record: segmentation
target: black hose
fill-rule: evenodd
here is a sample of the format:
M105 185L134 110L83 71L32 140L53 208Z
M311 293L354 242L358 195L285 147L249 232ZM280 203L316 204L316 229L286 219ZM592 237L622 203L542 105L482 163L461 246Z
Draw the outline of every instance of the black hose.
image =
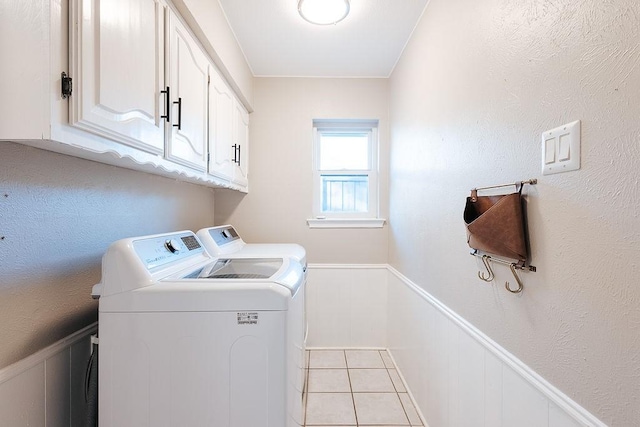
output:
M93 349L92 354L88 362L85 377L85 402L87 403L86 422L86 427L97 427L98 423L98 345L92 344Z

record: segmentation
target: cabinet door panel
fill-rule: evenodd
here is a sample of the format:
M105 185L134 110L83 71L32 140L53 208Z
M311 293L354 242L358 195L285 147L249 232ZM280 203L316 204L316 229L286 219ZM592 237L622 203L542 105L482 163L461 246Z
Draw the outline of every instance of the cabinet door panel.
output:
M243 106L235 99L234 106L234 138L235 142L240 148L240 153L239 160L235 169L234 182L239 185L247 187L248 183L248 170L249 148L249 140L248 136L249 128L249 115Z
M162 101L160 92L164 84L164 20L165 6L157 0L96 0L73 2L73 19L76 24L72 40L71 52L73 65L74 93L71 97L72 124L81 128L129 145L154 153L161 153L164 148L164 121L161 117Z
M229 88L218 74L212 71L209 92L209 123L210 127L209 136L209 150L210 154L209 167L209 174L217 176L221 178L231 180L234 176L234 171L235 165L232 160L236 158L232 147L233 143L233 127L234 99Z
M207 114L207 96L209 69L209 64L207 58L183 25L173 14L170 18L171 37L170 60L172 111L170 137L168 141L167 157L172 160L202 170L206 170Z

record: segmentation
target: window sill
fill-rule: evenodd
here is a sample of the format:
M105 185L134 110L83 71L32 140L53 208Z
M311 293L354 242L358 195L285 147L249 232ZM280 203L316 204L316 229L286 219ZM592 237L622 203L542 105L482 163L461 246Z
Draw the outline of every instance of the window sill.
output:
M382 228L386 221L385 219L373 218L332 218L328 219L307 219L308 228Z

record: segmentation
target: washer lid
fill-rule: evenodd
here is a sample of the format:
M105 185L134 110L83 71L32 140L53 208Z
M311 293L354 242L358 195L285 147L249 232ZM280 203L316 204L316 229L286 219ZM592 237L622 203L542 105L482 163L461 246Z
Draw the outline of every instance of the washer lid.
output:
M255 258L253 259L219 259L215 262L209 264L200 269L193 272L182 278L207 279L268 279L272 277L279 271L283 264L283 258Z
M246 285L253 286L256 282L265 284L267 286L278 285L288 289L293 296L305 280L304 271L300 263L291 258L223 258L198 264L160 279L157 283L165 283L172 282L179 283L185 290L191 287L202 289L210 286L214 289L220 289L226 287L238 289Z
M293 299L304 294L304 274L301 266L297 261L287 258L227 259L203 262L157 280L153 281L147 286L131 291L100 298L100 312L185 312L262 310L273 311L287 311ZM251 274L253 278L245 278Z

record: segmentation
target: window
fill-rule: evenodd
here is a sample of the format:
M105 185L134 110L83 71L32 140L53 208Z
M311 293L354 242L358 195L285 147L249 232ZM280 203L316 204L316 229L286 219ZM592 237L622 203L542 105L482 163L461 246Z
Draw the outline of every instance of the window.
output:
M309 225L326 226L317 224L326 219L378 219L378 121L360 121L344 120L338 121L314 120L314 216L318 221L310 220Z

